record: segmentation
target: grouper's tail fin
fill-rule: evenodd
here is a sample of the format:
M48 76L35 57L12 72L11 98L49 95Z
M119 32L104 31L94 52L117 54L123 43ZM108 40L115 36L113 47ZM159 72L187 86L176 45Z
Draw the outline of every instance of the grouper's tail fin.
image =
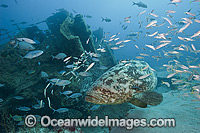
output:
M163 97L162 94L155 92L143 92L139 93L139 94L135 96L136 97L129 102L137 106L142 108L146 108L148 106L146 105L151 105L153 106L158 105L163 101Z

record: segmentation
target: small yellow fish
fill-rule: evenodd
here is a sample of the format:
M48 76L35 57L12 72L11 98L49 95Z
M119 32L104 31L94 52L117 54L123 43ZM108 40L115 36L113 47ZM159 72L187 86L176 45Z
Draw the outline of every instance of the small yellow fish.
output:
M146 70L149 66L148 64L147 66L140 70L142 71Z
M157 20L154 20L150 22L146 27L147 28L151 26L152 26L157 23Z
M138 56L137 56L134 58L140 59L144 59L144 57Z
M200 66L190 66L189 64L189 68L200 68Z
M170 51L167 53L174 54L179 54L179 52L175 51Z
M130 42L132 40L125 40L122 42Z
M123 44L119 46L120 48L126 46Z
M192 43L191 45L194 51L196 51L196 49L194 45Z
M146 10L145 10L141 12L137 15L138 16L146 12Z
M178 66L181 67L183 69L189 69L189 68L183 65Z
M187 23L186 25L181 28L178 32L179 33L184 31L182 30L185 30L190 24L191 23Z
M140 48L136 45L134 46L138 49Z
M112 39L109 39L109 42L114 40L114 38L110 38Z
M112 50L116 50L120 48L118 47L111 47Z
M169 44L170 43L164 43L160 45L155 48L158 49L165 46Z
M141 56L148 56L150 55L146 54L140 53Z
M200 23L200 20L194 19L195 22Z
M151 37L157 34L159 32L157 31L152 34L147 36Z
M120 41L116 43L116 45L120 44L124 41Z
M166 77L169 78L173 77L176 73L173 73L171 74L170 74Z
M165 14L172 13L176 13L176 11L172 10L166 10Z
M144 75L139 77L139 79L143 79L146 78L152 74L153 73L148 73L150 74Z
M193 16L197 16L194 14L189 12L185 12L185 14Z
M158 17L158 15L152 13L148 13L151 15L155 17Z
M85 71L86 72L92 68L94 66L95 62L94 62L92 63L91 63Z
M154 46L150 45L144 45L154 50L155 51L156 50Z
M116 35L116 34L112 36L109 38L114 38Z
M120 38L115 38L114 41L116 41Z
M167 82L162 81L162 85L163 84L167 85L167 87L170 87L170 84Z
M174 25L172 23L168 18L162 17L164 19L171 25Z
M174 85L175 84L178 84L184 80L177 80L171 83Z

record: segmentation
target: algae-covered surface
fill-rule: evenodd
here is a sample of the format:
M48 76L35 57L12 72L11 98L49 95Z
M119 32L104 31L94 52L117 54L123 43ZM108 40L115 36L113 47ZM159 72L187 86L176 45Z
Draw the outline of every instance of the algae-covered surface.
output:
M55 25L50 27L52 31L52 35L46 35L43 33L36 35L41 43L37 45L33 45L34 49L38 49L43 51L42 55L36 58L27 59L25 56L29 51L25 49L20 43L15 49L12 43L7 43L1 51L0 58L0 81L3 85L0 91L0 96L3 101L0 106L0 110L4 115L1 116L1 126L3 131L13 131L18 128L17 122L12 120L12 116L16 114L20 116L24 119L24 113L35 114L42 116L47 115L57 118L67 117L72 118L83 118L88 115L88 111L93 105L84 101L84 94L88 87L107 69L115 65L115 60L111 52L101 54L100 52L95 50L97 46L96 47L92 37L92 33L84 21L81 15L78 15L74 17L70 15L67 11L63 10L48 18L45 22L48 24L59 17L63 18L63 21L55 22ZM24 30L16 36L14 42L18 38L26 36L28 38L32 38L32 33L36 32L40 33L40 30L36 27L32 27ZM56 109L63 107L69 108L69 111L65 113L53 113L53 110L48 107L51 106ZM72 91L72 94L80 94L80 97L74 98L70 98L60 94L65 91ZM56 85L49 81L54 78L65 81L65 80L70 82L70 84L61 83ZM96 64L86 73L86 76L79 75L79 72L84 72L92 62ZM28 112L24 112L16 109L20 107L27 107L32 109ZM57 56L60 53L64 53L69 60L65 61ZM41 104L41 100L44 104L41 108L34 108L34 105ZM9 128L9 124L15 124L13 129ZM89 37L90 39L89 43L85 45L85 43ZM71 27L67 30L63 30L63 27ZM100 65L106 67L106 69L100 69ZM49 106L47 97L49 97L51 103ZM73 20L73 23L68 21L69 18ZM92 57L97 60L97 62L93 61ZM93 57L89 54L97 54ZM108 59L103 57L110 55ZM59 34L56 30L62 31ZM57 26L60 22L62 26ZM11 117L10 120L6 117ZM65 35L71 36L69 38ZM46 75L45 78L42 73ZM15 42L16 44L21 42ZM65 73L61 73L62 70Z

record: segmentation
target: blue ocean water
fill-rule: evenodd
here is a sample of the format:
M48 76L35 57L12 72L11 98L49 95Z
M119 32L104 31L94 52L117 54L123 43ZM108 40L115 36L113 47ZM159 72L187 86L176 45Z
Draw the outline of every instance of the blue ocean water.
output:
M106 71L106 66L102 58L98 61L95 56L87 53L87 58L94 57L84 65L84 70L89 69L96 65L99 67L91 73L80 73L89 79L84 80L84 76L80 78L80 83L77 77L81 71L75 71L74 68L80 69L76 65L75 61L83 61L80 55L68 54L73 51L65 52L64 48L68 49L69 47L59 48L61 43L59 37L52 36L48 37L51 41L42 40L43 42L37 38L24 36L17 36L21 30L36 26L44 33L50 29L45 22L48 17L52 16L61 11L65 10L70 13L74 17L79 14L83 15L83 19L86 25L89 25L91 31L96 31L99 27L103 28L103 38L95 43L95 37L92 39L97 46L103 43L110 48L117 63L122 60L139 60L147 62L157 73L159 79L157 88L162 87L166 87L163 81L172 85L165 91L171 94L170 91L174 90L181 94L198 99L192 109L199 112L199 101L200 69L199 56L200 50L199 39L200 3L195 1L183 0L137 0L134 6L132 0L103 0L99 1L89 0L38 0L1 0L0 5L0 45L5 47L9 45L8 42L16 38L25 37L37 41L37 44L34 46L36 50L43 49L46 58L35 59L34 63L29 60L26 62L25 56L28 52L9 46L8 50L15 49L12 54L3 49L1 55L1 61L2 65L0 74L4 75L0 81L2 90L0 96L3 101L0 104L3 109L8 109L8 114L24 116L31 113L41 115L52 115L52 110L50 105L57 109L66 107L77 110L77 114L82 114L80 118L84 118L92 112L99 109L99 106L90 103L86 104L84 98L86 91L97 78ZM41 105L41 99L45 104L42 111L34 110L30 112L21 112L14 109L21 106ZM24 73L25 78L32 83L36 77L41 78L41 71L45 72L45 76L33 86L20 82L23 79L16 80L20 73ZM64 97L64 101L57 103L56 97L61 97L60 93L65 91L73 91L73 94L76 94L73 100L68 96ZM55 61L63 58L58 56L56 60L50 57L59 53L63 53L67 54L63 59L69 57L69 64L66 65ZM11 101L16 94L22 94L25 99L24 103ZM57 112L53 116L64 117L62 113L69 110L61 109L61 113ZM19 131L16 121L10 122L13 128ZM161 48L155 48L164 43L159 41L171 41ZM110 105L100 106L108 113L104 114L111 114L107 108ZM148 27L147 25L156 19L155 25ZM148 6L146 8L139 6L139 1ZM190 25L182 32L179 30L187 24ZM44 53L37 53L29 58L31 58L39 56ZM65 80L69 80L73 85L68 87L68 81L61 81L60 79ZM91 41L88 37L84 40L86 43L84 49L87 43ZM98 114L102 116L101 111L97 113L91 113L94 116ZM160 39L155 37L163 34L164 37ZM173 77L166 78L173 73L177 74ZM8 131L8 129L4 130L5 126L1 125L2 131ZM180 84L172 83L181 79ZM43 90L47 91L46 97L44 97ZM157 34L151 37L148 35L158 32ZM5 64L4 58L10 56ZM13 74L13 83L11 78L6 78ZM122 110L122 114L130 108L128 106L127 109ZM112 20L107 22L101 18ZM175 13L165 13L170 10ZM53 42L55 43L53 47L49 44ZM7 66L16 66L16 68L10 68ZM32 92L24 86L28 88L33 88ZM44 90L45 87L50 87L50 89ZM25 97L25 96L26 93L32 94ZM62 78L65 73L67 78ZM86 76L88 76L93 75L92 79ZM49 79L57 78L50 82ZM131 33L136 34L132 38ZM199 131L194 128L193 132ZM148 47L152 45L155 49ZM18 58L12 62L14 57ZM49 78L46 83L47 74ZM195 99L190 99L185 102L187 102ZM89 129L84 132L91 132ZM102 70L98 70L101 65ZM20 90L20 86L25 89ZM12 107L12 102L16 105ZM62 87L65 83L66 88ZM13 53L20 56L12 55ZM196 36L192 37L196 32ZM105 52L101 52L102 56ZM5 88L9 88L7 92ZM35 97L34 100L30 97ZM53 103L49 104L50 100ZM190 103L185 103L189 106ZM81 107L82 103L85 106ZM102 47L95 47L97 49ZM80 56L81 60L78 60ZM47 99L48 95L50 99ZM88 105L87 109L85 105ZM11 117L5 119L11 119ZM167 130L163 130L165 133ZM166 18L170 21L169 23ZM183 87L185 84L186 88Z

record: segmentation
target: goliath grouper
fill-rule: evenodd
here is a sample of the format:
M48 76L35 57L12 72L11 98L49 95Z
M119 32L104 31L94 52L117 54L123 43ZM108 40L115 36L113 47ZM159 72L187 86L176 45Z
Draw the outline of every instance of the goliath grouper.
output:
M153 70L146 62L142 61L131 60L133 61L128 61L124 63L117 64L117 65L111 68L95 81L92 86L88 90L86 93L85 101L97 104L121 104L127 102L129 102L135 105L143 108L147 107L147 103L149 105L157 105L161 103L163 99L163 95L156 92L153 92L157 84L157 78Z

